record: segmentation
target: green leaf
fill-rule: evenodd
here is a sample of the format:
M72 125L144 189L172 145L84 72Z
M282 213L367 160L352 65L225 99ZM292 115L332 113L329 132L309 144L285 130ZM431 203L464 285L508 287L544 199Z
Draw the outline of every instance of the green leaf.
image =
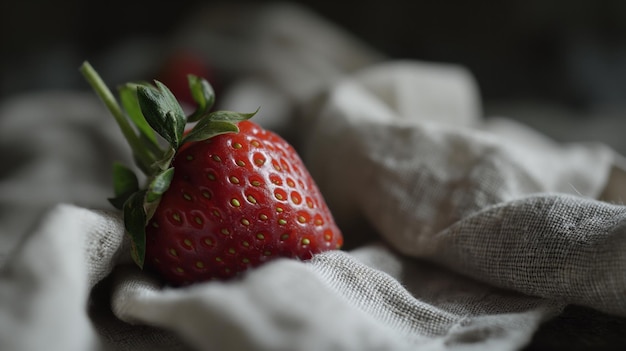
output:
M169 89L159 81L155 81L157 87L146 85L139 85L137 89L137 95L141 111L149 125L173 147L177 149L180 144L185 127L186 119L183 109Z
M188 81L190 90L193 98L197 105L196 111L188 117L188 122L195 122L199 120L211 110L215 102L215 94L213 89L209 82L194 75L188 75Z
M159 142L156 143L149 139L146 135L140 133L139 140L145 148L145 152L150 155L152 160L157 160L160 158L162 158L165 152L158 143Z
M169 187L174 174L174 168L172 167L168 169L155 176L148 186L148 191L146 195L146 202L153 202L159 199L165 192Z
M114 162L113 167L114 195L119 196L131 192L135 192L139 190L138 179L134 172L129 168L118 162Z
M213 137L217 135L222 134L234 132L235 133L239 132L239 128L234 124L230 122L218 121L209 121L206 119L202 119L186 136L183 140L183 143L188 142L205 140Z
M219 111L215 111L209 114L205 118L211 121L219 121L230 122L234 123L250 119L259 111L259 107L255 112L249 113L242 113L238 112L221 110Z
M157 141L154 131L147 122L141 110L137 95L137 89L140 84L130 83L126 83L118 88L121 104L128 115L130 119L139 130L141 134L151 142L158 146Z
M114 193L115 197L109 199L110 202L115 208L122 209L125 202L131 195L139 190L139 183L137 177L133 171L120 163L116 162L113 165L113 179Z
M121 210L122 209L125 202L127 201L128 197L129 196L120 196L118 197L108 198L109 203L117 209Z
M170 167L173 159L176 154L176 150L173 148L169 148L163 155L161 159L157 160L154 164L151 165L151 174L156 174L166 170Z
M203 116L188 134L183 138L183 143L187 142L205 140L213 137L217 135L232 132L238 133L240 131L236 125L236 123L246 120L254 116L258 112L258 108L256 112L250 113L242 113L230 111L216 111Z
M141 268L143 268L145 258L146 244L146 236L145 229L147 218L144 206L144 202L146 191L142 190L131 195L131 197L125 202L123 210L124 218L124 224L126 231L129 236L131 244L131 256L134 262Z

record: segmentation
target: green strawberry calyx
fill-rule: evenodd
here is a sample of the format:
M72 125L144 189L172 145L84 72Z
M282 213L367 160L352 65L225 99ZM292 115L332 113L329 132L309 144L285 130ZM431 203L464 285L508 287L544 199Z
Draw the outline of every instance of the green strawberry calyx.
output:
M229 111L212 111L215 101L214 88L204 79L191 74L187 76L190 90L197 105L195 111L187 116L172 92L162 83L155 79L154 84L145 82L127 83L117 87L121 105L89 62L85 61L80 67L80 71L114 117L132 151L136 166L146 177L145 186L140 186L139 178L132 169L120 163L113 163L113 183L114 197L108 200L113 206L123 211L124 225L131 242L131 255L136 264L142 268L144 264L146 239L145 228L157 207L161 197L168 189L175 171L171 164L180 147L187 142L206 140L220 134L238 132L237 123L250 118L258 112L244 113ZM188 123L196 123L193 127L187 130Z

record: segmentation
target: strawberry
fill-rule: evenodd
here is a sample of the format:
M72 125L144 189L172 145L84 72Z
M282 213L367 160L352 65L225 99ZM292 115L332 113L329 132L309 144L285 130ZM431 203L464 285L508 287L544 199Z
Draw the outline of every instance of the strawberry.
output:
M188 117L170 90L156 79L154 83L128 83L119 88L121 107L91 65L86 61L81 67L81 71L116 119L133 152L137 167L146 175L146 186L140 187L138 178L131 169L120 164L114 164L114 197L109 201L123 212L125 228L131 242L131 255L137 266L156 272L168 284L178 286L214 279L226 280L237 276L251 268L280 257L307 260L317 253L341 248L343 238L317 186L293 147L278 135L249 120L257 112L248 114L229 111L211 111L215 100L212 87L207 81L194 75L188 75L189 88L198 108ZM190 122L195 123L191 129L185 126Z
M189 89L186 77L190 74L203 77L211 81L214 89L220 87L216 87L215 82L217 79L215 72L207 61L200 54L188 49L180 49L170 54L157 72L157 79L166 85L174 94L181 103L185 105L194 105L195 103Z

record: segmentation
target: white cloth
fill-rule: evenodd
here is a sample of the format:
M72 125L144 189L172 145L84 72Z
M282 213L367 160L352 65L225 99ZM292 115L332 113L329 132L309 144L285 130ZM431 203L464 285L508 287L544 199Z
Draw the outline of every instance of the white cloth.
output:
M586 305L611 313L626 314L626 301L618 292L626 288L623 272L626 268L626 238L622 222L626 208L596 201L608 183L610 172L624 172L619 168L620 157L602 144L557 145L512 121L473 123L462 114L448 122L439 118L440 111L454 111L453 90L431 86L429 104L403 96L387 99L389 91L412 91L417 95L425 89L422 72L438 69L415 63L394 63L373 68L333 88L327 102L306 131L311 133L307 151L310 167L340 221L367 222L395 248L404 254L436 261L465 274L494 285L544 297ZM355 226L344 222L343 227Z
M281 126L290 132L344 231L346 250L323 253L306 262L283 259L266 264L231 282L212 282L179 289L164 288L131 263L119 213L109 209L110 182L107 169L114 159L130 161L118 130L94 94L46 93L15 98L0 105L0 144L4 163L0 173L0 254L0 350L370 350L522 350L546 321L559 317L569 305L581 305L611 321L625 318L626 208L617 202L626 197L626 178L619 155L601 144L559 144L509 119L483 120L476 84L470 73L459 67L411 61L373 64L373 57L363 70L336 69L344 73L285 99L300 111ZM272 79L263 82L278 92L291 91L284 71L272 66ZM281 19L269 11L263 18ZM237 102L236 90L229 98Z

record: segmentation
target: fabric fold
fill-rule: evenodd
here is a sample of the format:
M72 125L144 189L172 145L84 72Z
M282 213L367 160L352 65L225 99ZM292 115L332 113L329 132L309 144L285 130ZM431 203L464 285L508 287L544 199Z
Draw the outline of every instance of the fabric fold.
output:
M428 66L422 64L389 63L373 67L335 86L321 100L305 141L304 155L342 228L362 228L364 221L397 250L412 257L429 259L487 283L533 295L580 304L623 316L626 312L620 296L626 282L623 272L625 259L621 220L625 207L597 200L606 189L618 155L601 144L559 144L515 122L498 120L453 123L438 118L440 104L463 104L464 99L448 100L445 92L435 95L441 103L413 104L412 115L406 115L397 107L407 104L401 99L412 99L410 93L390 99L398 87L405 87L405 76L396 72L404 69L410 77L414 68L425 70ZM346 242L357 240L364 230L347 231Z
M260 350L410 350L418 347L424 350L464 350L483 347L492 347L499 350L516 350L529 342L531 336L543 321L557 314L563 307L562 303L528 296L479 283L426 263L400 257L383 245L372 245L350 253L339 251L320 254L308 262L285 260L274 261L246 274L241 280L225 283L207 283L181 289L162 289L157 282L139 273L134 266L117 272L112 295L113 310L118 317L130 323L152 325L175 332L197 349L205 349L207 344L218 349L241 350L251 349ZM388 273L375 263L374 256L385 266L395 260L399 269Z
M427 249L415 255L423 255L463 273L494 285L518 291L527 294L584 306L615 315L626 316L626 304L620 292L626 291L624 272L626 268L626 207L569 195L555 194L536 195L490 207L450 226L432 238L434 250Z
M20 244L7 264L1 267L0 277L0 349L20 351L40 349L44 344L48 350L93 350L100 345L99 338L92 326L86 312L91 289L111 271L116 262L123 243L123 230L119 220L113 216L100 212L61 203L48 210L36 228Z
M0 147L4 161L0 174L0 350L118 351L190 350L459 350L525 350L546 321L559 317L571 304L588 306L573 315L582 320L591 308L599 335L606 332L623 339L610 324L625 325L626 213L626 161L602 143L557 143L537 131L506 118L484 119L478 86L470 72L460 66L416 61L391 61L301 8L279 5L259 7L234 21L213 21L240 8L201 12L180 31L177 44L197 46L234 80L226 95L226 105L258 107L259 99L270 105L259 114L264 124L289 135L321 189L345 236L344 250L321 253L308 261L278 259L227 282L208 282L182 288L169 288L131 262L120 212L102 210L111 191L110 180L102 167L116 161L132 164L117 127L93 94L48 92L16 98L0 106Z

